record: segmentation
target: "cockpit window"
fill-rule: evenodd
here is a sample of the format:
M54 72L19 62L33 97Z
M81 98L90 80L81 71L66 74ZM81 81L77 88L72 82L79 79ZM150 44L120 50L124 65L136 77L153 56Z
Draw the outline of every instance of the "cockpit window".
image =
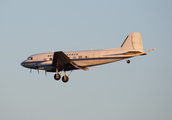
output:
M33 60L33 57L28 57L27 61L28 60Z

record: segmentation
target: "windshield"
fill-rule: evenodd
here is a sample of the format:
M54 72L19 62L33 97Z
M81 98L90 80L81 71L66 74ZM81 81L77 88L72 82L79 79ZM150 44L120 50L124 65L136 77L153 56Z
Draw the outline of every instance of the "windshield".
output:
M28 57L27 60L33 60L33 57Z

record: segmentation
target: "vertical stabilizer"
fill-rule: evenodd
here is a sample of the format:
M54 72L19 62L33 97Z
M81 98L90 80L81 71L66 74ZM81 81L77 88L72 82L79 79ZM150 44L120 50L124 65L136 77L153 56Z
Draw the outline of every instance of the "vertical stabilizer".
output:
M123 51L124 50L130 50L133 51L131 50L136 51L143 51L143 46L142 41L141 34L137 32L133 32L135 33L130 33L125 40L121 47Z

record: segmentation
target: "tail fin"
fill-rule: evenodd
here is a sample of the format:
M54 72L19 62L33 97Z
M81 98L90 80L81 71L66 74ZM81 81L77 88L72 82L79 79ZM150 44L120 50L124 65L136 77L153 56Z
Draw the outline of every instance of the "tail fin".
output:
M135 33L130 33L125 40L121 47L123 51L124 50L137 51L143 52L141 51L143 51L143 47L141 35L140 33L134 32Z

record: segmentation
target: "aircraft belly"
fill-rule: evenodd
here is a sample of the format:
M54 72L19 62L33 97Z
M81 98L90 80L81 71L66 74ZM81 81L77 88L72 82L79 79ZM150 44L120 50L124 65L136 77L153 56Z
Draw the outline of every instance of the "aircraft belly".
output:
M121 60L122 59L104 59L100 60L95 60L95 63L93 64L97 65L109 63Z
M82 66L87 66L94 65L94 60L81 60L79 61L74 61L77 65Z
M122 59L100 59L96 60L86 60L74 61L77 65L82 66L93 66L103 64L109 63L121 60Z
M46 70L47 69L51 69L52 67L52 61L47 61L45 62L39 63L38 65L39 69Z

